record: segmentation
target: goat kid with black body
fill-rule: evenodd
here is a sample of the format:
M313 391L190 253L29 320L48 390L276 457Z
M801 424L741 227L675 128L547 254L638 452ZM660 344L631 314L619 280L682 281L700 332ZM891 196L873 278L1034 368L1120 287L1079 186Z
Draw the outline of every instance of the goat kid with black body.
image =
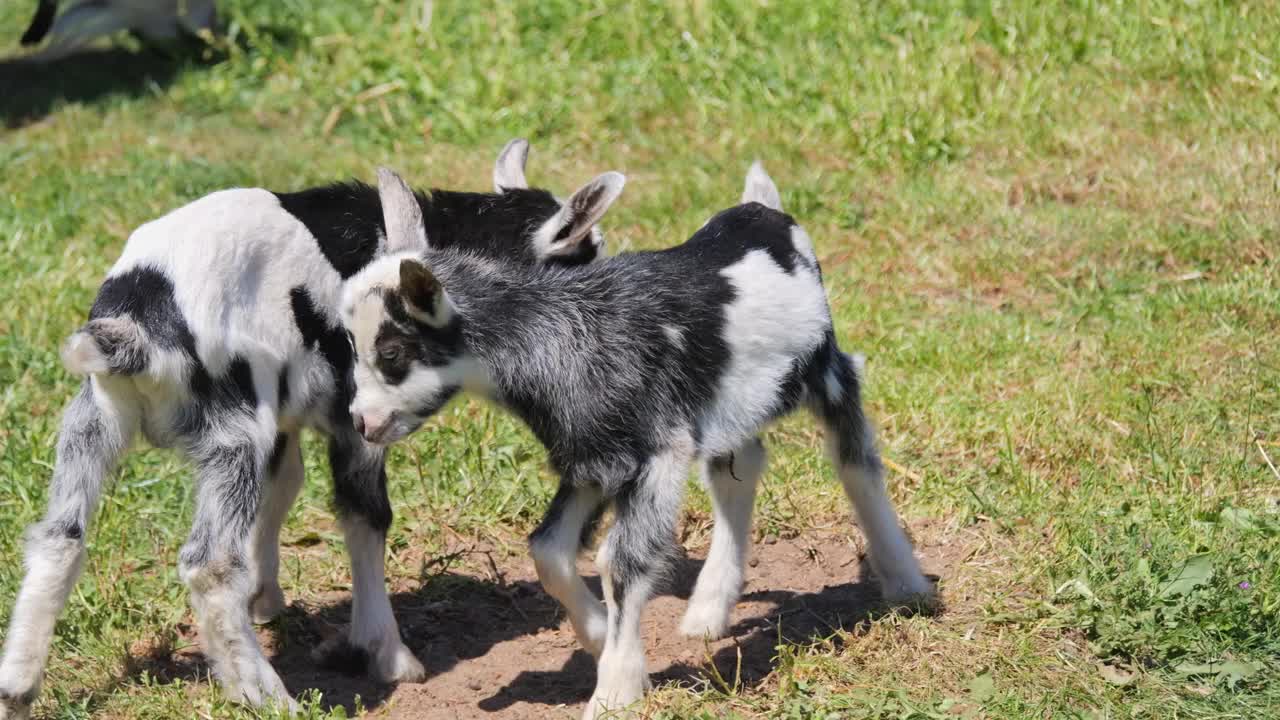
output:
M38 691L55 625L84 561L85 537L103 482L139 432L155 446L180 448L197 468L195 525L179 556L180 575L187 584L207 655L230 696L253 703L293 701L259 647L250 621L266 622L285 606L278 579L278 533L304 479L299 433L307 426L328 434L334 493L353 569L352 623L346 641L368 659L369 669L380 681L420 681L426 671L401 640L384 584L384 540L391 521L382 448L364 442L349 415L354 357L337 315L341 284L381 254L403 252L403 231L386 232L376 189L356 183L289 193L240 188L214 193L136 229L99 291L87 324L71 336L62 353L68 369L88 377L64 412L46 516L26 532L26 569L0 659L0 720L26 717ZM622 187L621 175L605 173L561 203L545 190L529 189L523 175L528 144L518 139L507 144L494 167L495 194L438 191L410 196L435 236L448 245L503 264L572 264L592 261L602 250L596 224Z
M933 594L887 496L872 428L863 414L856 362L838 349L816 256L806 233L778 208L777 189L757 164L749 173L745 203L716 215L683 245L662 251L625 254L580 267L514 266L436 244L423 227L418 205L404 183L385 171L380 189L387 228L404 252L380 258L346 282L340 313L356 347L355 396L350 410L370 442L388 444L408 435L461 389L481 394L516 412L543 443L562 481L547 516L531 536L532 555L543 587L564 604L579 642L598 659L597 685L585 715L587 719L640 700L647 684L640 616L676 552L675 525L690 464L700 463L717 511L713 545L685 617L685 632L722 632L739 591L755 486L765 464L759 434L768 423L804 405L826 425L830 455L869 542L871 561L887 600L915 600ZM597 558L604 589L603 607L575 571L581 533L607 503L615 519Z

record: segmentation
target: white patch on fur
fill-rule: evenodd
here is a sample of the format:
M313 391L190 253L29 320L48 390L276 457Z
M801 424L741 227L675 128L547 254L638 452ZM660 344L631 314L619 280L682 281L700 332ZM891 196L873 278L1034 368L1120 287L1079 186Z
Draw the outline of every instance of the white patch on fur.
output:
M680 328L672 325L664 324L661 327L669 342L678 350L683 350L685 347L684 330Z
M816 267L817 261L817 256L811 238L803 228L794 224L791 228L791 239L796 250L809 259Z
M844 388L837 374L837 368L833 365L827 369L824 378L824 382L828 400L831 405L839 405L842 401L844 393Z
M86 381L87 387L72 399L63 413L59 438L59 459L49 491L50 497L44 520L30 526L25 534L25 573L10 616L0 667L0 690L10 698L0 701L0 718L24 718L30 707L23 699L33 699L41 683L57 618L65 606L84 562L84 540L104 482L129 446L139 427L138 395L129 381L107 376L94 376ZM87 445L70 454L63 452L68 438L76 435L93 438ZM80 530L78 539L64 536L65 522L76 521Z
M778 388L792 368L795 357L803 356L819 346L830 325L825 293L816 275L802 264L796 264L793 274L786 272L764 250L753 250L740 261L721 271L735 289L735 299L725 307L724 336L730 351L730 359L713 402L703 416L703 449L708 456L726 455L754 436L777 403Z

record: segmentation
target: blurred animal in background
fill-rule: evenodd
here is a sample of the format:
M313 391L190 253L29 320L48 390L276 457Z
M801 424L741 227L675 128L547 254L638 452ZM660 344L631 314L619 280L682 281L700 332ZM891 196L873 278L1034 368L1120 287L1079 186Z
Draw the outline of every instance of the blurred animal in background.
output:
M20 42L25 46L37 45L48 38L48 44L30 59L44 61L59 59L75 52L97 39L122 31L129 31L152 45L176 41L184 35L193 36L205 30L212 31L216 20L215 0L76 0L59 15L57 0L39 0L36 12Z

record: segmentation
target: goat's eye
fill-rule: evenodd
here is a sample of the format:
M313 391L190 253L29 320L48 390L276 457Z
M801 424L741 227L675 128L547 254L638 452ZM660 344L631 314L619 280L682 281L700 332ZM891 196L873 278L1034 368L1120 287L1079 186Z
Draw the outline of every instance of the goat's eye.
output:
M384 361L389 363L393 363L399 359L401 355L401 351L399 347L393 346L388 346L379 350L379 358Z

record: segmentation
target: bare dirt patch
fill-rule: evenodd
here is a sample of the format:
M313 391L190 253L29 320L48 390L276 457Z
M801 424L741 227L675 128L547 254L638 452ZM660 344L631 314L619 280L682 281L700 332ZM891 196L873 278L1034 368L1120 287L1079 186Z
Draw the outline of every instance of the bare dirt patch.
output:
M579 648L558 604L541 590L530 562L515 543L496 548L475 543L460 545L452 566L411 590L394 593L393 602L406 642L431 673L424 683L386 687L364 677L358 659L323 667L311 658L310 649L342 629L350 614L349 596L334 592L315 605L296 602L259 635L292 693L321 690L326 705L355 709L357 696L368 717L416 720L427 718L488 718L494 720L578 717L595 684L594 660ZM699 542L677 568L669 590L650 604L644 624L649 668L654 685L713 683L712 664L720 676L747 689L761 687L772 671L779 636L790 642L805 642L856 628L859 624L888 610L878 601L878 590L866 567L861 537L852 523L836 522L826 529L808 531L788 539L769 539L753 547L745 592L734 613L731 636L712 643L680 636L677 628L707 547ZM966 602L974 555L981 552L977 534L944 529L937 521L920 521L911 527L927 572L940 576L945 602ZM166 647L137 648L127 674L146 672L160 682L207 677L207 668L196 645L175 652ZM598 594L599 582L591 563L584 557L578 567ZM194 640L188 627L179 633Z

